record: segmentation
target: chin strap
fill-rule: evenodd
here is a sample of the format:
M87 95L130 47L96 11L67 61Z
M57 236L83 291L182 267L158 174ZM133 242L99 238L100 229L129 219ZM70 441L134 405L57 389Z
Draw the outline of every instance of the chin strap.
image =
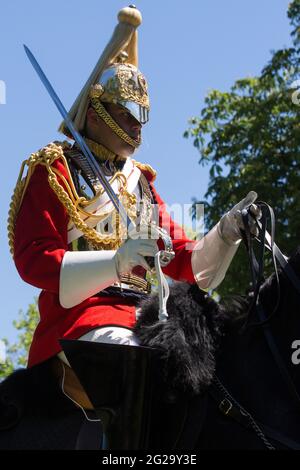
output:
M141 143L141 139L137 140L134 139L129 136L116 122L106 110L102 103L100 102L99 98L93 96L93 91L91 91L91 104L96 113L112 130L115 134L128 144L135 148L139 147Z

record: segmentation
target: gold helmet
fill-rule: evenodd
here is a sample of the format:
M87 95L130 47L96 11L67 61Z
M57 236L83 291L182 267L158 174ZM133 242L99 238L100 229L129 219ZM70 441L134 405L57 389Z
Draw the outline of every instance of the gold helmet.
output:
M98 97L103 102L114 103L119 104L126 108L133 116L137 120L142 124L146 123L148 120L149 106L149 99L147 91L147 83L145 78L139 70L133 65L125 63L113 63L109 68L104 71L98 83L92 88L91 97ZM125 61L124 54L121 58Z
M142 16L135 6L131 5L118 12L118 23L110 40L103 52L90 76L70 110L69 115L78 131L82 133L84 129L87 109L91 105L96 112L117 135L134 147L138 147L141 142L130 137L112 118L102 103L113 103L118 104L126 108L137 121L144 125L148 120L150 107L146 79L138 69L137 34L137 27L142 23ZM63 122L58 130L69 136L68 130Z

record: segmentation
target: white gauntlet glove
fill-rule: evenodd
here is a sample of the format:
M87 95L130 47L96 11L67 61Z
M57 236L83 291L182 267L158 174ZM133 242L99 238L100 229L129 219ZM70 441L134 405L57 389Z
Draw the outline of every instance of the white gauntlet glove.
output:
M242 210L249 207L249 225L250 233L254 236L258 236L258 228L255 221L261 218L261 210L253 203L257 198L257 193L251 190L244 199L237 204L228 212L222 217L218 225L219 233L223 240L229 244L234 244L241 240L241 234L240 229L244 229L244 224L242 218Z
M120 248L116 251L109 250L95 251L67 251L64 256L61 267L60 276L59 296L60 304L65 308L72 308L85 300L118 281L121 274L131 272L134 267L139 265L150 271L150 268L144 256L149 256L154 257L158 251L158 247L155 239L145 238L136 238L141 237L141 233L132 231L129 235L133 238L128 238Z

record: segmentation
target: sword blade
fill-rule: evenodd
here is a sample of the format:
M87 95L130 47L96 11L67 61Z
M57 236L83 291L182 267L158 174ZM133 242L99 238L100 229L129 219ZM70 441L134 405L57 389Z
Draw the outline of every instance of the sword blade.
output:
M24 49L27 56L40 79L64 120L75 141L78 145L103 186L115 208L119 213L123 221L127 228L133 224L118 197L109 183L86 143L81 135L75 128L71 119L70 119L66 110L51 84L40 66L32 53L28 47L24 44Z

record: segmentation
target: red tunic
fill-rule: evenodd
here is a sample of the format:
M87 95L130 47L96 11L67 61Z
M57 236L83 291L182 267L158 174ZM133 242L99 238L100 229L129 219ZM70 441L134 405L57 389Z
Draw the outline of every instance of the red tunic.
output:
M63 308L59 302L59 283L61 262L65 253L68 249L67 233L68 217L65 209L48 183L48 174L45 167L38 165L33 173L16 220L15 233L15 251L14 258L17 269L22 279L32 285L42 289L38 302L40 321L35 331L30 350L28 364L29 368L57 354L61 350L59 339L66 338L75 339L85 334L90 330L100 326L109 325L132 327L135 322L135 306L126 299L117 297L97 296L89 298L78 305L68 309ZM176 280L184 280L191 283L195 282L191 266L191 248L194 242L188 239L181 228L172 220L166 211L165 205L150 182L154 195L160 207L160 225L168 229L173 240L173 247L176 256L163 270L165 274ZM53 164L67 178L64 166L58 161ZM179 240L178 232L182 232ZM192 244L186 249L187 243ZM174 231L177 239L174 240ZM150 176L145 172L146 178Z

